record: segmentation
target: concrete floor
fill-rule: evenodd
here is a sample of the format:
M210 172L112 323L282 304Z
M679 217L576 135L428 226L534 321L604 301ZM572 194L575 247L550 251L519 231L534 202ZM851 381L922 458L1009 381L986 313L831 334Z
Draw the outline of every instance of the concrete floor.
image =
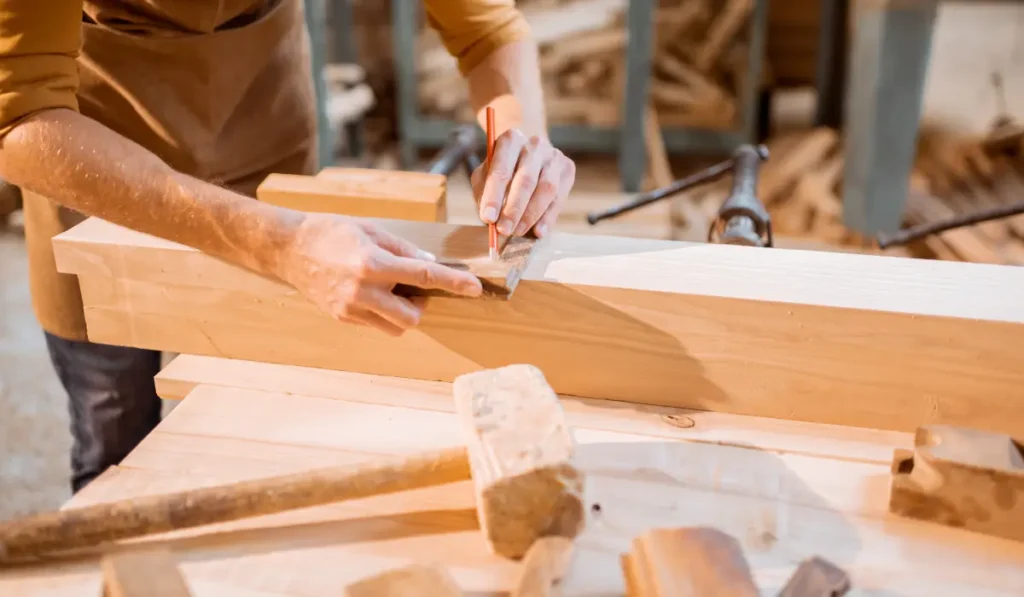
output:
M0 227L0 519L56 508L70 496L68 483L70 438L66 397L50 363L41 330L33 314L27 280L27 268L23 232L16 219L12 219L12 226Z

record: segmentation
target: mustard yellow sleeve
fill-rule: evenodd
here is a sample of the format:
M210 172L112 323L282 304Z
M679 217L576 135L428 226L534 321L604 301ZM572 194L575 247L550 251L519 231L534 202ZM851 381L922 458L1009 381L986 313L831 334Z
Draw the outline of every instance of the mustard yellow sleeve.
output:
M1 0L0 5L0 139L4 136L23 118L37 111L52 108L78 109L77 99L78 79L76 60L81 41L82 0Z
M424 0L428 24L437 31L445 47L458 61L460 71L465 74L478 64L500 46L519 40L529 35L530 29L522 13L516 8L514 0Z

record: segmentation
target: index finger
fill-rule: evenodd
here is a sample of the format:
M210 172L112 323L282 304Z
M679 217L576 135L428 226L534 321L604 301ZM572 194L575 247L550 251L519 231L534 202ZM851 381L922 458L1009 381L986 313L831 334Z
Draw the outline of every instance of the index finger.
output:
M462 296L477 297L482 294L482 285L479 279L471 273L455 269L436 262L394 256L379 260L379 266L372 276L374 279L394 284L401 284L429 290L439 290Z

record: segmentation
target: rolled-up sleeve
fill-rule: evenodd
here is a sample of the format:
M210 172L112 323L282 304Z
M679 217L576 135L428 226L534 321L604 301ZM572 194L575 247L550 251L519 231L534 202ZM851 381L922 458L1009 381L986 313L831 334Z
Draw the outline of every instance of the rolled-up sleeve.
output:
M446 48L458 61L460 71L465 74L478 64L500 46L528 37L530 29L522 13L516 8L514 0L424 0L428 24L436 30Z
M82 0L3 0L0 4L0 140L22 119L38 111L55 108L78 109L77 99L78 79L76 60L81 41Z

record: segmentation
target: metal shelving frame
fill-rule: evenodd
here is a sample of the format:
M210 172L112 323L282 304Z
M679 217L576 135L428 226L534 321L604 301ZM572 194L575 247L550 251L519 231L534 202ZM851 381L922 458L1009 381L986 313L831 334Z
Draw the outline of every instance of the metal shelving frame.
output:
M637 192L641 186L646 166L643 118L652 64L653 42L654 0L630 0L627 11L626 88L622 109L622 127L598 127L583 125L553 125L549 132L553 144L566 151L600 152L617 153L622 187L625 192ZM403 168L414 168L419 148L438 148L448 140L448 135L459 123L451 120L421 116L418 109L416 59L417 26L421 2L417 0L392 0L392 39L396 71L400 156ZM662 134L669 153L727 153L740 144L754 141L757 132L758 102L766 33L768 0L756 0L752 14L747 77L740 100L741 112L740 126L734 132L688 128L663 129Z

